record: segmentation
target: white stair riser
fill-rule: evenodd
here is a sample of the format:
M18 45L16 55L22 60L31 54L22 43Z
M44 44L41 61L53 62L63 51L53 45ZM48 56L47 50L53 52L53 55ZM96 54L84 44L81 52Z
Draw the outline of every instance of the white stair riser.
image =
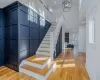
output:
M46 35L45 37L50 37L50 35Z
M46 36L43 38L49 37L50 39L50 36Z
M48 38L50 39L50 36L47 35L48 36L43 37L45 38L43 39Z
M40 48L37 50L46 50L50 51L50 48Z
M50 42L50 38L45 38L42 40L49 40Z
M42 44L50 44L50 42L42 42Z
M42 44L39 46L50 46L50 44Z
M21 68L20 67L19 72L21 72L27 75L35 78L39 80L46 80L46 78L45 77L35 73L25 69Z
M55 70L55 69L54 65L55 67L55 63L45 76L43 76L34 72L32 72L28 70L21 68L20 66L19 71L20 72L24 73L39 80L46 80L53 70Z
M46 34L46 36L50 36L50 34Z
M40 45L40 49L50 50L50 48L51 47L42 45L41 47Z
M39 55L40 54L41 55L50 56L50 53L44 52L38 52L38 50L36 54Z
M50 42L50 40L43 40L43 42Z
M38 48L42 48L42 47L46 48L50 48L50 46L48 45L42 45Z
M46 41L44 40L41 44L45 43L50 44L50 41Z
M39 52L50 53L50 50L42 50L38 49L37 52Z

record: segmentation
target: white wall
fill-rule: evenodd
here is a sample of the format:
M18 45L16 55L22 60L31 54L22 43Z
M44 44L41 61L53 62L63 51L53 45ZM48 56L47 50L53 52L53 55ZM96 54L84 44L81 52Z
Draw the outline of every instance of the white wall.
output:
M99 37L100 31L100 0L84 0L85 4L82 6L86 6L86 24L87 22L86 27L86 68L88 72L91 79L92 80L100 80L100 35ZM92 12L94 8L96 9L95 18L95 44L90 44L89 41L89 27L88 23L89 19L89 16Z
M76 55L78 51L78 44L79 46L78 41L79 41L78 38L79 34L78 33L78 28L74 28L69 30L70 31L69 34L69 43L74 44L74 55Z
M62 13L65 19L64 23L65 27L65 30L67 33L68 29L73 28L78 28L79 26L79 10L78 5L76 5L72 4L72 7L70 11L68 12L63 12L62 9L63 11L62 7L58 9L53 10L53 15L52 16L53 18L52 19L53 21L51 22L58 20L58 19L61 14Z
M78 28L79 26L79 12L78 5L73 5L70 11L68 12L63 12L65 18L65 22L64 22L66 30L67 32L67 29L72 28Z
M83 25L79 27L79 34L78 32L79 36L79 38L78 36L79 40L78 43L79 41L78 45L79 44L78 48L78 52L86 52L86 25Z

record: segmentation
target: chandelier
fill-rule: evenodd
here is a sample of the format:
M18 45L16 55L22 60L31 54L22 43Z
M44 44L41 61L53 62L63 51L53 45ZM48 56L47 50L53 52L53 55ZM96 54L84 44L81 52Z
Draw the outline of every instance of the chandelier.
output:
M72 1L70 0L63 0L62 4L63 8L63 12L67 12L70 11L70 10L72 6Z

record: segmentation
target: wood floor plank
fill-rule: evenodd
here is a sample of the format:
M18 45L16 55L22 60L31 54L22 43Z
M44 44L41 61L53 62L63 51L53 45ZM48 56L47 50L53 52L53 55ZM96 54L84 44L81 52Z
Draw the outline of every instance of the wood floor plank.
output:
M64 57L63 57L60 55L57 60L62 61L60 63L57 61L58 62L56 66L56 71L51 73L51 74L48 78L47 80L85 80L83 79L87 80L90 80L89 75L88 75L86 70L85 67L85 58L86 60L85 56L86 58L85 54L80 53L79 52L75 58L73 51L70 49L68 49L64 55L63 53ZM57 77L54 77L55 76Z

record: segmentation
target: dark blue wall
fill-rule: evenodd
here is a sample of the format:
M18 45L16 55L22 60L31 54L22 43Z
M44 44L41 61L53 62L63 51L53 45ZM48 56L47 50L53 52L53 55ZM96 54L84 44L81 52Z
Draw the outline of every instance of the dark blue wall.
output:
M31 9L21 4L20 4L18 8L18 26L19 30L18 35L19 33L18 37L19 35L19 54L20 60L19 58L19 63L24 59L33 55L35 55L36 52L40 44L48 30L51 25L51 23L46 20L38 14Z
M15 70L17 70L18 66L18 4L17 3L13 3L13 4L8 6L3 9L3 11L5 19L5 51L4 49L5 53L5 58L4 62L6 66L11 68Z
M4 23L3 12L0 8L0 65L1 67L4 63Z
M51 23L46 20L31 9L18 2L16 2L4 8L3 10L5 18L5 65L13 69L18 71L18 67L22 60L27 58L33 55L35 55L35 53L44 37L48 30L51 25Z
M54 52L54 58L57 58L60 54L62 51L62 28L61 28L59 36L57 41L56 48L56 52Z

